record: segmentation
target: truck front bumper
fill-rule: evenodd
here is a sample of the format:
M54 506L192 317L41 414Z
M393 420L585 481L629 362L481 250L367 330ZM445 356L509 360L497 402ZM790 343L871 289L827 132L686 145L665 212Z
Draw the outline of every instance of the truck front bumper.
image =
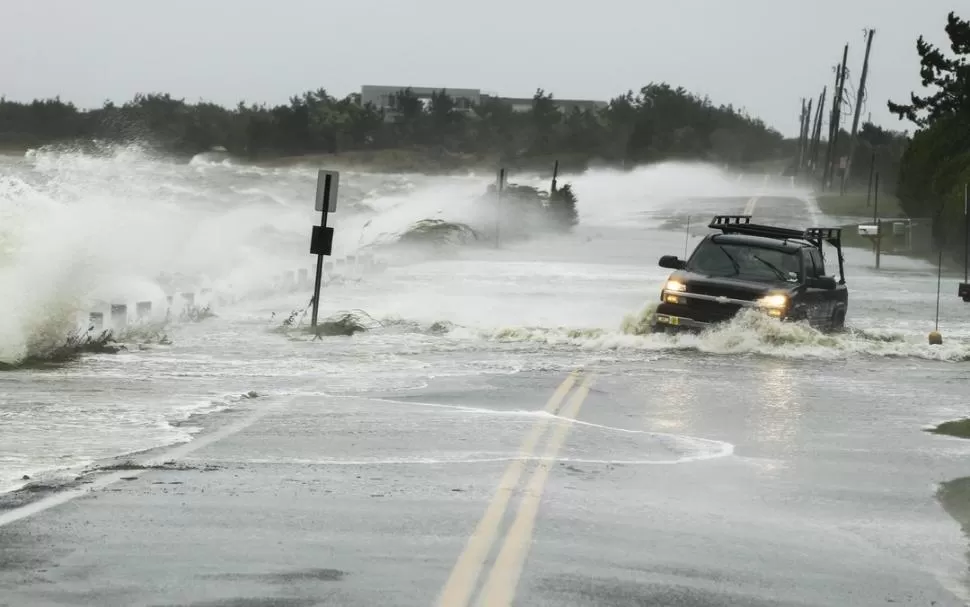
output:
M732 319L743 309L759 309L771 317L781 320L790 320L785 310L760 308L755 302L735 300L718 301L716 297L678 294L679 303L664 301L658 305L652 324L652 331L657 332L672 332L685 330L695 332L699 332ZM688 297L693 301L700 300L705 305L699 306L687 302Z
M686 331L699 332L711 327L713 323L706 322L695 320L689 317L657 312L654 316L652 327L654 332L663 332Z

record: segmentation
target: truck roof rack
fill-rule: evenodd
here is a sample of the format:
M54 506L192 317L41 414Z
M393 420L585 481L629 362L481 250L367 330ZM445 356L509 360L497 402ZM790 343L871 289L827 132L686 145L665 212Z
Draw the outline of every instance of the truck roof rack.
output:
M782 227L752 224L750 215L715 215L708 228L720 230L723 234L740 234L786 240L791 239L805 240L806 236L805 231Z
M822 244L825 241L837 249L840 274L840 282L844 284L844 260L841 239L841 228L823 227L812 227L802 230L751 223L751 215L715 215L708 227L712 229L720 230L723 234L740 234L784 240L799 240L808 242L817 248L824 255Z
M840 247L841 245L841 228L826 228L814 227L805 229L805 238L812 241L823 241L827 242L833 246Z
M816 245L821 240L838 247L841 240L841 228L823 227L812 227L802 230L757 224L751 224L751 215L715 215L708 227L719 230L726 234L732 233L780 239L793 239L804 240Z

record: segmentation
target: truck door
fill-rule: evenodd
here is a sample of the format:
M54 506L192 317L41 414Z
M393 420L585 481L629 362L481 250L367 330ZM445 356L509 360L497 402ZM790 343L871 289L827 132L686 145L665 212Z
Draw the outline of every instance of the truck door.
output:
M834 311L835 301L834 292L824 289L806 287L805 292L807 306L809 310L810 321L813 325L824 326L830 319ZM811 247L803 249L805 273L806 278L818 278L826 276L823 258L818 249Z

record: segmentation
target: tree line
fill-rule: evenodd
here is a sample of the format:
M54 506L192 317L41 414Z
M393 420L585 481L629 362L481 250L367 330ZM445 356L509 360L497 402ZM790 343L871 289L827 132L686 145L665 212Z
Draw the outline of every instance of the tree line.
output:
M362 104L357 93L338 100L322 89L293 96L287 104L272 106L241 103L231 109L209 102L190 103L163 93L139 94L121 106L108 101L100 108L83 110L58 98L21 103L0 98L0 147L37 146L59 142L101 141L146 143L171 153L190 155L222 146L232 154L253 159L353 151L419 148L483 158L509 159L563 154L627 165L674 159L701 159L735 166L790 156L794 144L760 120L730 105L722 105L666 83L651 83L635 93L630 91L613 99L603 109L561 111L552 94L537 89L529 111L518 111L498 98L488 98L466 110L443 89L426 102L407 88L397 94L393 117L371 104Z
M923 87L931 91L924 97L911 92L909 104L889 101L888 108L902 120L910 121L917 129L901 157L896 193L904 210L912 217L934 217L934 234L938 245L962 261L964 253L965 227L964 195L966 184L970 183L970 22L949 12L945 29L950 45L950 56L920 36L916 44Z

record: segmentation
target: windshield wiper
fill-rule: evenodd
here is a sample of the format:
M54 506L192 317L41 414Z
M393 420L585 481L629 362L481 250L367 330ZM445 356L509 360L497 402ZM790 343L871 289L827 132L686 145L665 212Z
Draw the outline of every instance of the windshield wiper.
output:
M741 270L740 265L734 257L722 246L718 245L721 250L730 261L734 269L735 275L739 275Z
M781 280L787 281L788 277L786 273L778 268L778 267L757 255L753 255L753 258L757 260L765 265L775 273L777 277Z

